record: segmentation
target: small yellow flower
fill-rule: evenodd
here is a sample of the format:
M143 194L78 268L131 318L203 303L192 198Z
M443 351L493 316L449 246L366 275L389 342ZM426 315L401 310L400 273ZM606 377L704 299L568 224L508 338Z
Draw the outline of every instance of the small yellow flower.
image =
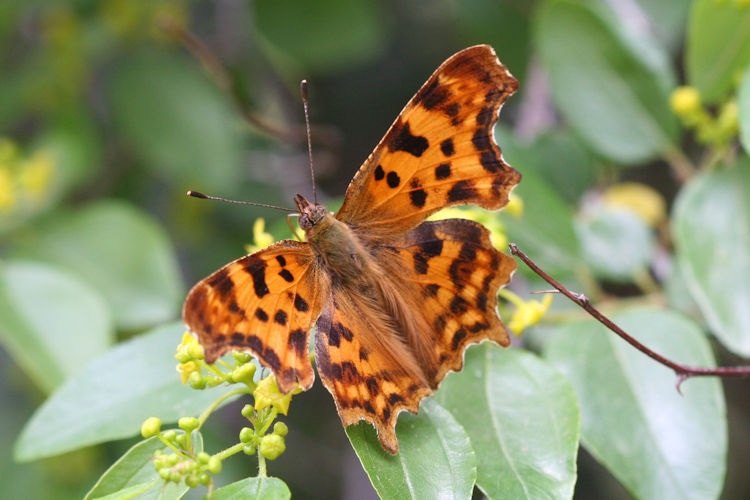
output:
M546 294L541 301L534 300L524 301L514 293L506 289L502 289L499 294L517 307L508 325L509 329L517 336L520 336L524 329L535 324L542 318L549 308L553 299L552 294Z
M181 363L177 365L177 370L180 374L182 384L185 385L187 382L191 374L195 372L200 372L201 368L195 361L190 361L185 363Z
M270 406L276 409L280 413L286 415L291 401L292 396L301 392L299 386L287 394L282 394L278 387L274 376L270 375L259 382L253 394L255 401L254 409L259 410Z
M670 106L673 112L682 118L691 117L702 110L702 106L700 94L696 88L688 86L681 86L674 90L670 97Z
M523 214L523 210L524 206L522 198L518 195L513 192L511 192L508 203L504 208L503 211L518 218L520 218Z
M274 239L272 235L265 231L265 220L262 218L257 218L253 225L253 243L246 245L246 251L249 253L254 253L274 243Z
M606 205L623 208L633 213L642 219L651 226L655 227L666 218L666 203L662 195L652 188L643 184L631 182L627 182L614 185L607 189L603 196L603 200Z
M191 359L194 357L191 355L196 353L197 347L201 347L196 338L192 336L189 332L184 332L181 343L178 345L175 357L179 361L184 360L188 360L190 361L180 362L177 366L177 370L181 376L181 381L183 385L187 383L188 379L193 372L200 372L201 370L200 365Z

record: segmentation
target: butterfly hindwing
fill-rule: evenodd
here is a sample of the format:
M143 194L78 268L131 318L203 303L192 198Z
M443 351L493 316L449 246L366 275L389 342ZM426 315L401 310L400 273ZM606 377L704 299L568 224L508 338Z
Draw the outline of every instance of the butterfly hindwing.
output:
M516 268L515 260L494 248L491 243L488 230L476 222L460 219L448 219L424 222L406 235L404 243L397 249L404 264L401 274L403 282L417 286L422 306L414 309L415 314L421 314L431 330L417 339L424 339L433 350L432 356L425 356L422 364L431 385L435 388L450 370L462 369L464 349L470 344L490 339L502 346L509 346L510 339L497 313L497 293L499 288L507 284Z
M484 45L465 49L444 62L406 106L380 143L352 180L337 218L355 227L364 227L370 238L381 235L402 234L439 209L458 204L472 204L491 209L498 209L505 205L511 188L519 182L521 175L503 161L501 153L493 138L493 130L501 104L517 89L518 82L498 60L492 47Z
M308 354L308 336L311 325L320 313L321 297L325 292L314 261L314 256L308 244L285 240L228 264L198 283L189 293L184 306L183 318L190 330L197 333L205 352L206 360L211 363L228 350L248 350L275 373L280 390L284 392L292 390L298 382L304 388L310 388L314 377Z
M383 317L376 315L366 307L366 299L356 293L346 293L334 287L330 302L322 314L317 324L316 343L316 362L319 374L325 386L333 396L344 427L362 419L373 424L383 447L392 454L399 450L395 430L398 413L403 410L416 412L422 399L432 391L413 355Z

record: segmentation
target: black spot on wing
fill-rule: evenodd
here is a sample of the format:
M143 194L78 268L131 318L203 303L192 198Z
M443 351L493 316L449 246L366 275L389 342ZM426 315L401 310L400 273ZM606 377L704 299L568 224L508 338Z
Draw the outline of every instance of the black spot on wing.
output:
M428 140L424 137L420 136L416 136L411 133L409 123L398 123L394 124L392 131L388 135L387 144L390 151L404 151L416 157L420 157L429 146Z
M398 187L400 183L400 178L396 172L394 171L390 171L387 175L386 179L389 187L394 188Z
M288 317L286 312L282 310L277 310L274 317L274 321L278 324L284 326L287 324Z
M455 183L452 188L448 192L448 198L449 202L457 202L471 199L477 196L477 192L472 182L466 180L462 180Z
M265 278L266 263L261 259L256 257L254 258L250 258L248 263L246 264L245 269L252 277L254 289L256 296L260 298L269 293L269 290L266 283Z
M302 312L306 312L309 310L309 306L307 302L300 296L299 295L295 295L294 300L294 306L296 310Z
M381 165L377 165L374 172L374 177L376 181L380 181L384 178L385 174L384 170Z
M269 318L268 314L260 307L258 307L255 311L255 317L260 320L264 322L267 322Z
M286 269L283 269L278 273L285 281L290 282L294 281L294 277L292 273Z
M444 163L439 165L435 169L435 176L436 180L442 180L451 177L451 163Z
M410 200L413 206L420 208L424 206L426 202L427 192L426 194L425 190L420 188L421 189L414 190L409 192Z
M441 152L447 157L453 156L455 154L455 150L452 138L448 138L440 143Z
M444 103L451 95L449 89L443 86L441 86L437 78L428 85L422 88L415 97L415 103L421 105L427 109L432 109Z
M294 351L298 358L304 357L307 353L307 349L306 334L304 330L300 328L291 331L289 335L288 342L288 346Z

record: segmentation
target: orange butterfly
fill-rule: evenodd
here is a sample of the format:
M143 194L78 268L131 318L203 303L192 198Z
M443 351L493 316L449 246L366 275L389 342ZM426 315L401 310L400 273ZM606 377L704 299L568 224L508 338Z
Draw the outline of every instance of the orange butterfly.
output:
M322 381L333 396L344 426L363 419L375 425L382 447L397 454L396 419L401 410L417 412L421 400L434 391L449 370L461 370L465 347L487 339L507 347L510 339L496 311L498 289L509 282L516 261L491 246L488 229L475 222L459 219L424 222L429 215L450 205L472 204L495 210L507 204L509 192L520 181L520 174L504 162L492 134L501 105L519 86L488 45L466 48L445 61L412 98L349 185L343 205L335 216L319 204L312 204L299 194L294 198L308 243L286 240L232 262L198 283L189 293L182 312L185 323L198 336L210 363L228 350L248 350L275 373L280 391L311 387L314 376L307 349L309 331L316 322L315 358Z

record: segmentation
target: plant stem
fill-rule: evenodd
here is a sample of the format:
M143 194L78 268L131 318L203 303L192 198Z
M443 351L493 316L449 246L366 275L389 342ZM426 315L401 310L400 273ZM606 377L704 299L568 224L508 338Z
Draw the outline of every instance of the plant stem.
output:
M213 455L223 461L224 459L237 453L241 451L244 447L244 443L238 443Z
M680 386L682 382L689 378L699 376L717 376L725 378L736 377L750 377L750 366L720 367L715 368L695 367L682 364L673 361L652 350L628 334L592 305L586 295L572 292L540 268L513 243L509 243L510 253L517 256L533 271L557 290L578 305L594 318L634 347L661 364L671 368L677 376L676 385L677 390L681 393Z
M252 393L248 387L243 387L238 389L233 390L219 397L210 404L201 414L198 418L200 424L198 430L203 424L210 414L222 403L226 400L236 395L247 394Z

